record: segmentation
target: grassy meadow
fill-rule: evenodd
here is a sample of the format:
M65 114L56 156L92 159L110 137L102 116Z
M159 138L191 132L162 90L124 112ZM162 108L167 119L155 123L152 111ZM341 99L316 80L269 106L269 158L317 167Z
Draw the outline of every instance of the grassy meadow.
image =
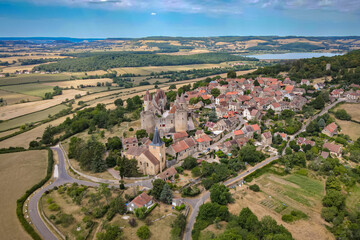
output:
M44 97L46 92L53 92L53 88L54 87L36 83L33 83L29 84L22 84L21 86L17 85L13 85L5 86L0 87L0 89L11 92L18 93L26 95L41 97Z

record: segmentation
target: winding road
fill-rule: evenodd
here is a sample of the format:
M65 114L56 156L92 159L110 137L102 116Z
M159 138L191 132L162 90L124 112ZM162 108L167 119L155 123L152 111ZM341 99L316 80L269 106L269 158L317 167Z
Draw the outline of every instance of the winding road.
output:
M52 178L47 185L43 186L31 195L28 204L28 213L32 223L44 240L55 240L59 238L51 231L43 221L40 215L39 204L40 199L45 191L53 189L54 187L69 183L77 183L80 185L95 187L102 183L114 184L115 183L105 179L95 179L96 183L91 181L86 181L73 178L67 173L66 166L67 157L62 148L58 145L51 148L57 152L58 160L57 173L54 172L53 176L58 176ZM191 205L192 209L184 234L184 240L191 240L191 232L200 207L210 196L209 191L205 191L200 198L187 198L183 200ZM249 174L261 168L280 157L280 155L278 155L267 159L245 172L239 174L239 175L224 182L227 186L243 178ZM290 140L294 139L298 134L304 131L309 123L318 116L323 114L342 100L338 100L310 119L303 127L300 131L290 137ZM128 187L133 186L141 186L152 187L151 183L152 179L139 181L125 185ZM230 132L215 144L212 145L212 147L230 137L231 133ZM240 123L237 128L237 129L242 125L243 121L241 118ZM86 177L87 178L93 180L90 176Z

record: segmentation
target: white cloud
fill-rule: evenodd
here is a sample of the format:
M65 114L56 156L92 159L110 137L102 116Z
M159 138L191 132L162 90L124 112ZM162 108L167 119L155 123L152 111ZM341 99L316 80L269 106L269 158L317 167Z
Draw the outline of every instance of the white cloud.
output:
M153 12L150 14L153 16L157 15L157 13Z
M50 0L11 0L14 1L27 1L39 4L56 5L63 5L81 7L99 8L111 10L117 10L121 9L130 10L144 10L142 11L155 10L158 12L165 12L197 13L220 14L242 14L244 7L274 8L279 9L297 9L301 10L314 9L319 9L344 12L347 11L360 12L360 0Z

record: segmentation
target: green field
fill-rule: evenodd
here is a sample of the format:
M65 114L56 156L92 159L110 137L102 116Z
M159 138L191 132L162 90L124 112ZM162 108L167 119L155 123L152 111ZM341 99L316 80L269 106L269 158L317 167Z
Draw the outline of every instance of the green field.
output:
M4 86L0 87L0 89L8 91L13 92L19 93L27 95L42 97L44 97L45 93L49 92L53 92L53 88L52 86L48 86L36 83L30 83L32 84L14 85L8 86Z
M285 177L286 180L295 184L302 188L303 190L307 192L311 195L315 195L322 196L324 195L324 184L320 181L310 178L309 177L296 174L295 174Z
M70 76L69 75L61 74L24 74L15 77L1 78L0 79L0 86L13 85L15 85L25 83L31 83L46 82L57 81L66 80L70 80Z
M60 104L42 111L36 112L26 115L19 117L0 123L0 131L2 131L13 128L18 127L27 123L33 123L46 119L49 115L53 115L61 111L62 110L68 108L64 104Z
M359 202L360 196L360 186L358 183L357 185L353 187L349 190L349 194L346 199L346 207L351 209L353 211L360 211L360 200Z

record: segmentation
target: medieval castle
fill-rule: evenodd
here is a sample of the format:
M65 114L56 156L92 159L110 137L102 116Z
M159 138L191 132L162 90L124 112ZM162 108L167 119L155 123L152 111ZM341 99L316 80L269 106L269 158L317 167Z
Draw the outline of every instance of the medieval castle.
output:
M167 99L164 91L159 89L158 89L152 97L148 90L144 97L144 111L141 112L141 128L146 130L149 133L153 133L156 126L161 136L163 136L169 133L182 132L188 130L188 118L190 117L191 111L188 109L186 100L184 94L177 96L176 100L167 110Z

